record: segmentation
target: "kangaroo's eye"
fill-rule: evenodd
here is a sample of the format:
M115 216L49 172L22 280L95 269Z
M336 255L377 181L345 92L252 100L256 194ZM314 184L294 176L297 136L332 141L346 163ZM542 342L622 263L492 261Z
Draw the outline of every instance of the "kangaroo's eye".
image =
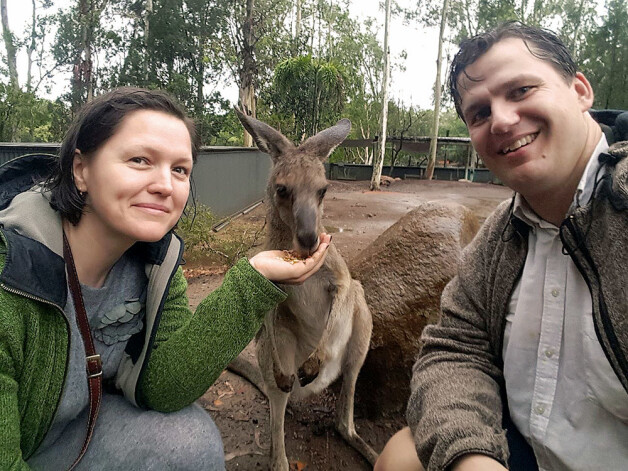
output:
M318 191L318 193L319 199L322 200L326 194L327 188L323 188Z
M278 197L282 198L286 198L289 194L289 192L286 186L282 185L277 185L276 189L276 193Z

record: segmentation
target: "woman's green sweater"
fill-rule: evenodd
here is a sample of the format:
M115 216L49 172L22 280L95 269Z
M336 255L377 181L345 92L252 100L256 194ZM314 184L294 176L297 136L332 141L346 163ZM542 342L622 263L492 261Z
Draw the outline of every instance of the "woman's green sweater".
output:
M242 259L226 274L223 284L200 303L194 314L189 310L186 292L187 284L180 268L173 269L153 320L147 323L148 332L137 333L143 354L134 360L129 357L130 368L138 371L133 394L124 393L130 400L148 408L166 412L180 409L190 404L204 393L224 368L251 340L261 325L265 314L286 298L285 294L251 267L246 259ZM60 305L49 299L35 300L33 295L12 286L11 277L5 276L16 259L7 232L3 229L0 241L0 396L0 470L28 469L25 461L39 446L52 422L63 388L70 346L68 324ZM29 271L36 285L38 259ZM129 382L122 377L119 383ZM20 266L18 271L24 272L24 267Z

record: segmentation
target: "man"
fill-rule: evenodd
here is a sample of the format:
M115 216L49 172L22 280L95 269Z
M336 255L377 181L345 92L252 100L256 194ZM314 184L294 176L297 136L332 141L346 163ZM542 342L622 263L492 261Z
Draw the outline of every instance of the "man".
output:
M467 125L473 145L489 169L516 193L511 201L500 204L465 251L458 272L443 292L441 322L424 330L424 345L414 368L407 417L410 426L391 438L375 467L376 471L411 469L492 470L625 469L628 458L628 157L628 142L617 143L610 149L606 136L589 111L594 97L590 83L577 69L565 47L550 31L510 23L463 43L451 66L450 87L459 115ZM618 115L614 129L605 128L611 141L618 138L627 114Z

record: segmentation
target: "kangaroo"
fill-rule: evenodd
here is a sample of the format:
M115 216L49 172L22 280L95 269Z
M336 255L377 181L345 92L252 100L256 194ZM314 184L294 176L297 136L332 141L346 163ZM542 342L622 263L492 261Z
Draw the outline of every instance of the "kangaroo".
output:
M271 447L271 470L287 471L289 466L285 451L284 434L285 411L288 399L297 399L319 393L342 374L342 386L336 407L336 427L341 436L373 465L378 455L356 432L353 418L355 384L368 350L372 328L372 319L361 284L352 278L344 260L333 245L329 247L325 263L318 272L301 285L280 286L289 294L288 299L266 316L265 321L256 338L256 352L260 370L238 357L229 367L246 377L268 397L270 407ZM267 223L268 231L265 248L292 251L303 257L313 253L319 245L319 234L325 231L322 223L323 201L328 184L323 163L349 133L352 123L344 118L334 126L318 133L297 147L279 132L266 124L236 110L239 120L254 139L259 149L271 156L273 165L267 188Z

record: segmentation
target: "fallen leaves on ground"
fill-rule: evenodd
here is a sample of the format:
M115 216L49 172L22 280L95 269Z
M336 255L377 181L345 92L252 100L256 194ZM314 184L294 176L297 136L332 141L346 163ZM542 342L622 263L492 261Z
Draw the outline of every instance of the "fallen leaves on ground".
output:
M216 267L203 267L183 268L183 272L186 279L188 280L196 278L203 276L217 275L221 275L225 273L228 267L221 266Z
M307 467L307 463L300 461L291 461L290 464L290 469L294 471L302 471L306 469Z

